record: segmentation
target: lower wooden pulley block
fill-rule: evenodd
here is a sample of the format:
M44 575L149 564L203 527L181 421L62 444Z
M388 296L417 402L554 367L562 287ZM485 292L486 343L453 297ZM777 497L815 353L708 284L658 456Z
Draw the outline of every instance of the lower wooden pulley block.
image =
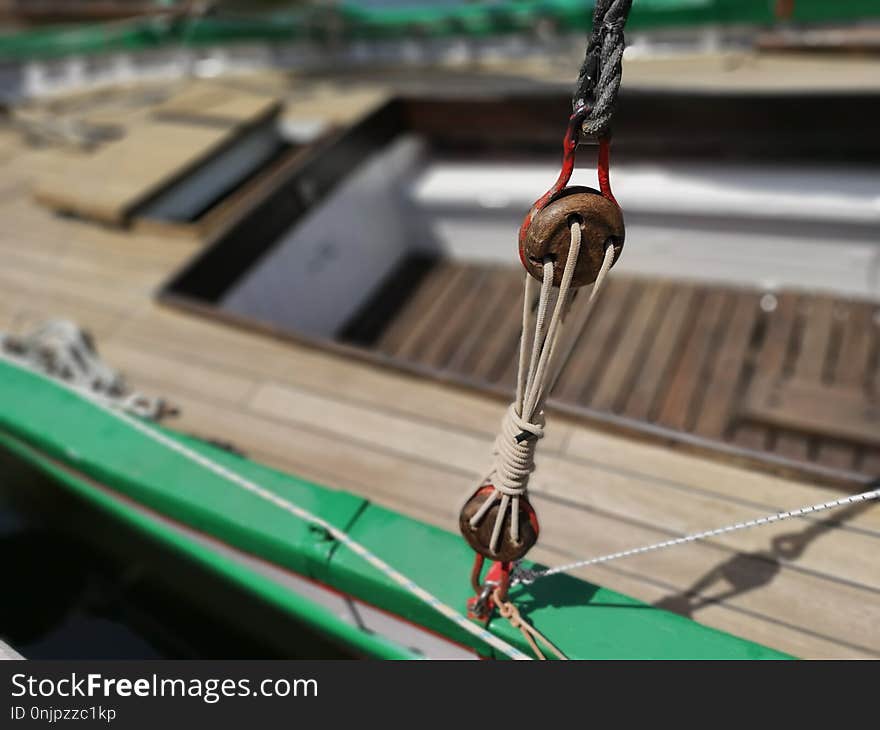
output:
M501 499L497 499L474 528L469 522L496 490L493 485L486 485L477 490L473 496L466 502L460 513L459 524L460 530L465 539L476 552L494 561L507 562L521 559L537 543L539 528L536 512L525 496L519 497L519 539L515 542L511 536L511 508L507 507L496 552L491 551L491 539L500 507Z

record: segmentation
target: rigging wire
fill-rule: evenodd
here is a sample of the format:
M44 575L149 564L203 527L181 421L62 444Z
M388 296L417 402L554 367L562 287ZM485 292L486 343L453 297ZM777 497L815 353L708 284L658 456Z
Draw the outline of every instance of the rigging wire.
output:
M574 562L547 569L537 570L522 569L517 566L511 579L511 586L520 584L529 585L540 579L559 574L570 572L576 569L652 552L699 541L738 531L759 527L797 517L873 500L880 499L880 486L876 489L826 502L770 515L726 526L615 553Z

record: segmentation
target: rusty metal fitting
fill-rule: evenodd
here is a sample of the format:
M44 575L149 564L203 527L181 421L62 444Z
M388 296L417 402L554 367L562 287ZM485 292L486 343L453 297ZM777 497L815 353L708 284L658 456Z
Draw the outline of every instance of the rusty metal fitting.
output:
M567 259L570 245L572 223L578 222L581 230L581 247L571 286L578 287L589 285L596 280L608 246L614 246L615 254L612 265L618 260L624 244L625 230L622 212L616 203L598 191L588 187L572 186L564 189L545 206L536 212L528 228L522 244L521 258L528 273L539 281L543 280L543 266L545 258L552 257L554 261L554 285L559 286Z
M497 604L497 596L506 601L510 585L513 564L508 562L494 562L487 573L484 581L481 577L485 558L477 552L472 570L471 583L475 595L467 600L467 617L478 621L487 622Z
M496 501L474 528L469 522L495 490L494 486L488 485L480 488L466 503L460 512L459 525L461 533L470 546L479 554L494 561L507 562L519 560L534 546L538 539L539 529L536 512L525 496L519 497L519 539L516 543L511 539L510 530L511 511L509 507L503 519L501 534L498 541L498 551L492 552L490 548L491 538L500 505L500 499Z

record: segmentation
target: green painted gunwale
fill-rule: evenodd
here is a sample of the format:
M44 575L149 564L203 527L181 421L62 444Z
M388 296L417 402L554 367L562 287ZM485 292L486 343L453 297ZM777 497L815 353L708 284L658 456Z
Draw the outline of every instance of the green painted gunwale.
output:
M489 648L417 600L326 535L156 443L77 394L40 375L0 361L0 446L45 471L63 486L105 510L110 520L119 520L143 532L314 627L318 631L373 657L414 658L413 653L388 641L353 629L328 611L168 527L90 484L92 479L154 511L238 549L347 593L489 656ZM512 593L523 613L574 659L652 658L774 659L786 655L568 576L558 576ZM472 553L458 536L377 506L358 496L313 484L188 437L164 430L189 447L336 525L448 604L462 609L469 595L468 576ZM526 652L519 632L495 619L490 630Z

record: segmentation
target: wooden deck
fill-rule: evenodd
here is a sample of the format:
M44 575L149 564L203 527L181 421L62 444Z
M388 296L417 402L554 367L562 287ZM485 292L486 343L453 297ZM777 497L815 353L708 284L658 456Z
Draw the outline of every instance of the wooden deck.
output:
M841 483L880 476L880 362L880 308L872 301L788 291L769 295L751 289L618 276L611 279L588 322L584 316L586 297L575 300L570 323L581 333L551 401L555 408L625 433L660 439L721 458L745 460L773 472ZM508 393L513 392L520 329L521 273L516 269L441 260L430 267L413 294L394 309L383 307L381 292L368 303L361 327L349 328L348 337L397 362L438 378ZM395 300L413 267L404 265L382 290ZM370 316L391 309L379 326Z
M233 443L252 457L336 488L349 490L423 520L455 530L457 502L483 470L505 403L498 399L272 339L156 305L153 294L164 280L199 250L200 242L109 229L56 216L31 201L29 186L64 153L26 149L15 134L1 132L0 155L5 163L0 181L0 328L20 330L49 315L73 318L94 332L104 359L125 372L140 390L165 396L182 409L175 428ZM876 557L880 543L880 507L868 503L819 519L802 519L585 570L584 577L761 643L805 657L880 657L880 574ZM542 540L534 556L551 563L618 550L841 495L839 490L747 470L611 434L556 415L541 446L532 492L542 523ZM692 417L656 399L657 388L646 378L630 389L630 364L645 357L645 372L655 372L653 357L624 330L619 333L615 359L625 368L591 368L586 358L599 354L583 348L562 389L587 388L594 400L680 423ZM664 339L677 327L674 312L685 310L696 291L666 289L647 287L628 306L665 313L655 339ZM501 328L480 341L473 337L451 359L487 368L505 368ZM699 313L708 328L720 317L749 318L735 311L739 301L707 289ZM743 323L713 361L722 387L731 389L726 353L746 346ZM670 389L692 387L685 374L705 369L705 348L685 348L688 369ZM446 343L427 336L417 344L429 357L447 357ZM606 308L625 295L632 284L622 281L610 288ZM766 441L766 433L759 430L733 436ZM468 296L475 282L461 280L459 296ZM687 337L700 337L701 325L682 330ZM800 339L803 352L823 346ZM782 352L761 355L779 364ZM776 327L791 327L789 319L778 317ZM302 98L319 110L303 85ZM726 429L717 418L704 427ZM287 113L295 113L297 100L291 97Z

